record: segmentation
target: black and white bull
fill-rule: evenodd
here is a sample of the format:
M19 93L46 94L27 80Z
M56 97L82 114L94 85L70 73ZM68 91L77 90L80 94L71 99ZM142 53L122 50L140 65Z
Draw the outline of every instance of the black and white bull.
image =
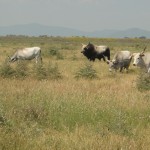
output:
M96 46L90 43L88 45L82 44L82 49L81 53L83 53L83 55L87 57L87 59L91 61L95 61L96 58L100 60L103 59L105 62L106 60L105 58L106 56L109 61L110 59L110 50L108 46Z

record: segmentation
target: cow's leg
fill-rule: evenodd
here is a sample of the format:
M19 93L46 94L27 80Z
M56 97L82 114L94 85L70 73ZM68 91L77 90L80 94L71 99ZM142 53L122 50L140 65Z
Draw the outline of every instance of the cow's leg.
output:
M126 68L126 72L128 73L128 70L129 66L126 66L128 67L124 67Z
M104 54L102 57L104 61L106 61L105 56L104 58Z
M41 56L37 56L35 57L36 63L36 64L40 61L41 64L42 62L42 57Z
M91 59L90 57L90 61L93 61L94 63L95 59L93 56Z
M37 65L39 58L37 55L35 58L36 62Z
M41 64L43 62L42 59L42 57L40 57Z
M98 57L99 61L101 61L101 57Z
M35 57L36 65L38 63L38 59L39 58Z
M108 54L107 59L110 60L110 55L109 56Z
M122 72L123 67L120 67L120 72Z

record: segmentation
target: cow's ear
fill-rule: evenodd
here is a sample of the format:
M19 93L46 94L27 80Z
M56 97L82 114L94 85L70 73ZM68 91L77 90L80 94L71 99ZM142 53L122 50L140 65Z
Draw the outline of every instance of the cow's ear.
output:
M138 53L133 53L132 55L133 57Z
M113 64L117 64L117 61L112 61Z
M140 55L141 57L145 56L145 54L141 53Z
M131 59L132 59L133 55L132 55L128 58Z

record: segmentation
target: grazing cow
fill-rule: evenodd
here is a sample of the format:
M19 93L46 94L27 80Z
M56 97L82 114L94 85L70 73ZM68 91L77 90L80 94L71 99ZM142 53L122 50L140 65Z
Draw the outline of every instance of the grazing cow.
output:
M9 62L14 62L20 60L31 60L35 58L36 60L36 64L39 60L42 61L41 52L41 48L39 47L29 47L31 48L27 48L21 49L15 52L15 53L11 58L10 56Z
M94 46L93 44L89 43L88 45L82 44L82 49L81 54L82 52L84 56L85 55L87 58L88 59L91 61L95 61L96 58L100 60L103 58L104 62L105 60L105 55L109 61L110 59L110 51L109 47L105 46Z
M137 66L144 69L149 73L150 73L150 52L144 53L146 48L142 51L144 52L138 53L133 53L133 57L134 61L133 59L133 65L136 66Z
M109 61L111 60L107 60L107 62L109 65L109 71L112 71L113 68L116 72L119 68L120 69L120 73L123 69L126 69L127 72L132 58L132 55L130 51L120 51L118 52L114 55L113 60Z

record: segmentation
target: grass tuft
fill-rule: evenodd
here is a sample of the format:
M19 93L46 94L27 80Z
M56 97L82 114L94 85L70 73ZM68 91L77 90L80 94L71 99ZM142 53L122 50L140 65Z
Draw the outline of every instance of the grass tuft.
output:
M140 73L137 79L137 87L139 91L143 91L150 90L150 74L144 72L140 72Z

